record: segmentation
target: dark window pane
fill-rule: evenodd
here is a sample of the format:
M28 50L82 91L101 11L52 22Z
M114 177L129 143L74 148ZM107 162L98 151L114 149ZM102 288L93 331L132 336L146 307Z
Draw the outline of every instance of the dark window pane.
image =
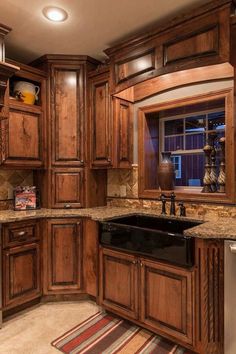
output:
M200 115L198 116L197 116L186 118L186 122L185 129L186 134L188 133L199 132L203 132L205 131L206 121L206 116L204 115Z
M210 113L208 116L208 130L220 130L225 129L225 112L223 111L219 112Z
M186 186L193 187L202 186L203 184L204 168L204 156L203 152L198 154L192 154L182 155L181 158L181 177L180 179L176 179L175 182L176 186Z
M202 149L204 147L205 141L205 134L194 134L190 135L186 135L186 150L198 149Z
M176 119L178 120L174 120L166 121L165 124L165 135L170 135L183 134L183 119Z
M165 137L165 151L171 151L182 150L183 148L183 136L175 136L173 137Z

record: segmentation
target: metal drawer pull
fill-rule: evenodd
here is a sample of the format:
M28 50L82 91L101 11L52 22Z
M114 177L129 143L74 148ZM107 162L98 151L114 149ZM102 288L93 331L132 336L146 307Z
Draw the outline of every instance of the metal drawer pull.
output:
M228 247L230 247L230 251L233 253L236 253L236 243L234 244L232 244Z
M22 232L18 232L18 236L24 236L26 233L26 231L20 231Z
M137 261L133 260L132 262L134 265L137 264Z

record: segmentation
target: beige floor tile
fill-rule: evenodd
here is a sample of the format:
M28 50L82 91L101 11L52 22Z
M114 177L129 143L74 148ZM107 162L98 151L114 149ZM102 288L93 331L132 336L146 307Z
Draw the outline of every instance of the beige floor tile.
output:
M59 351L52 347L50 343L65 332L69 330L90 316L99 311L99 307L95 303L88 301L70 303L69 302L57 303L52 303L42 304L16 316L5 322L2 329L0 331L0 354L50 354L60 353Z

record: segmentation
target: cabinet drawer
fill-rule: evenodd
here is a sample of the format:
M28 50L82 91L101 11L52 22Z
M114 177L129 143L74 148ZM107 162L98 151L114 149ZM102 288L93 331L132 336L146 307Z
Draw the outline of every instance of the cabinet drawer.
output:
M3 248L7 248L17 246L21 244L30 243L39 239L39 226L37 222L35 221L31 221L33 222L23 222L11 223L3 227Z

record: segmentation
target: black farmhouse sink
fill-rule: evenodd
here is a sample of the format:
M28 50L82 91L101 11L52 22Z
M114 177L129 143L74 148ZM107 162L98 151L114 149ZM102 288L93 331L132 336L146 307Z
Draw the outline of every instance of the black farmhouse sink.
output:
M198 225L202 222L185 220L163 217L153 217L142 215L132 215L134 216L119 217L106 221L100 223L100 243L104 246L128 252L134 253L138 255L144 255L170 263L186 267L190 267L194 265L194 239L190 237L187 237L182 233L187 229Z

